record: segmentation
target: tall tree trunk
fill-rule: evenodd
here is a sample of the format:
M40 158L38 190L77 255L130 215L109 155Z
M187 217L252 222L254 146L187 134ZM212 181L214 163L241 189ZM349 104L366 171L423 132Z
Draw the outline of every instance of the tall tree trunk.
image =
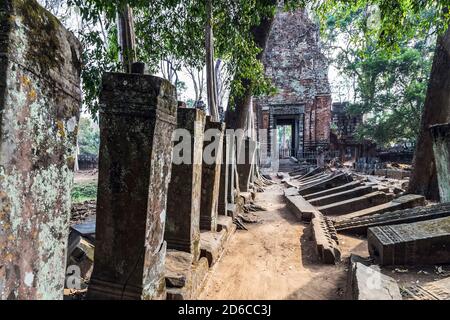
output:
M212 14L212 0L206 0L207 20L205 33L206 37L205 45L206 51L206 65L207 79L206 77L207 85L207 92L208 106L210 111L211 117L213 121L219 121L217 106L216 87L215 73L214 64L214 42L213 37Z
M136 46L133 16L132 10L129 5L125 5L121 10L118 10L117 19L119 42L122 65L125 73L131 73L132 64L136 61Z
M221 98L221 91L222 85L220 77L220 68L222 61L221 59L217 59L215 63L214 72L215 91L216 103L219 120L223 120L222 118L223 114L223 110Z
M426 196L429 200L439 200L439 194L436 169L432 145L432 138L429 129L431 125L436 124L450 122L450 29L448 29L445 34L438 37L432 69L429 81L426 99L422 116L421 129L417 143L414 161L414 168L411 179L409 188L409 192Z
M235 107L236 113L235 122L230 124L233 128L238 129L245 129L248 117L251 100L253 93L252 82L248 79L236 79L240 80L244 88L244 93L240 96L236 96L232 93L233 98L234 96ZM258 54L257 59L261 61L267 42L270 32L272 24L274 20L274 16L264 17L266 18L261 19L260 24L254 27L251 31L253 39L258 47L263 50ZM273 0L271 5L276 5L278 1Z

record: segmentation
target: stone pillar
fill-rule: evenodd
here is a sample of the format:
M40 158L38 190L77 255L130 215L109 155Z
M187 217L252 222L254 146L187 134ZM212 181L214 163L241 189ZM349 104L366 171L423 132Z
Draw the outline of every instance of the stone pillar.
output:
M228 150L229 154L228 163L228 189L227 193L228 197L227 200L229 204L235 204L235 200L236 195L235 194L237 185L236 182L236 143L235 138L233 135L229 135L227 138L229 142Z
M174 162L172 166L172 178L170 182L167 205L167 216L165 232L165 237L169 249L184 251L192 254L194 261L198 260L200 253L200 231L199 227L200 219L201 184L202 170L203 139L204 135L205 113L198 109L187 108L189 109L178 108L177 125L178 130L186 130L187 137L181 132L183 139L180 143L175 142L176 146L182 144L191 150L184 150L180 153L178 149L174 149ZM183 158L183 163L176 163L177 156Z
M166 247L163 237L166 211L167 188L170 180L172 152L172 133L176 126L177 101L175 88L166 80L148 75L113 73L106 73L103 78L103 86L100 99L100 128L101 140L99 160L99 184L97 204L95 260L93 272L88 290L88 299L154 299L165 298L164 262Z
M239 147L239 151L237 159L237 166L236 166L238 174L239 179L239 186L240 192L249 192L249 186L253 168L255 164L256 145L255 141L249 138L245 138L242 143Z
M219 195L218 204L218 214L226 216L227 214L228 195L229 183L230 185L229 166L228 162L229 156L229 140L226 134L223 139L222 161L220 173Z
M207 231L217 231L217 220L219 200L219 195L221 168L223 145L223 138L224 124L211 121L211 117L208 116L206 121L205 130L205 139L203 148L202 177L201 183L202 187L201 194L200 217L200 229ZM208 159L210 154L212 159Z
M445 203L450 202L450 134L450 123L432 126L430 129L432 134L433 140L433 148L434 152L438 178L438 182L440 197L440 202Z
M33 0L25 1L1 0L0 5L0 232L0 299L62 299L63 295L71 202L71 192L75 159L77 129L81 104L80 71L81 46L74 36L63 27L58 20Z

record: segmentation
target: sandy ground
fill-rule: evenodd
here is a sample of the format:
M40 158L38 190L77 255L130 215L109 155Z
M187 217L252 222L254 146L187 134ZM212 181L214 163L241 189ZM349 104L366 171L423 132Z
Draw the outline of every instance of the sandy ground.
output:
M257 194L256 203L268 209L268 211L257 213L261 221L257 224L247 224L249 231L237 231L228 244L223 256L210 271L205 287L199 299L245 300L250 299L263 300L270 299L315 300L344 299L346 283L348 259L351 253L357 254L363 257L368 257L367 242L364 238L356 238L339 235L340 245L343 261L336 266L327 266L318 261L308 225L301 223L285 206L282 187L278 184L267 188L266 192ZM415 284L424 284L450 276L450 266L434 266L409 268L408 267L383 268L382 273L394 278L399 283L400 287ZM98 170L78 171L75 176L75 183L86 183L97 182Z
M226 299L237 300L256 299L260 300L271 299L312 300L343 299L346 282L346 261L336 266L325 266L318 261L314 249L309 228L297 220L285 207L281 186L272 186L264 194L258 194L256 202L269 210L258 214L262 221L258 224L248 225L249 231L238 231L231 240L222 258L213 268L210 274L204 290L198 299ZM364 240L354 238L342 237L341 242L343 251L351 251L364 255L368 255Z
M262 222L253 225L247 224L249 231L237 231L229 243L223 255L217 264L211 270L204 290L198 299L245 300L249 299L262 300L338 300L345 299L348 260L351 253L365 257L369 257L366 239L339 235L340 247L342 255L342 262L335 266L324 265L318 260L311 237L311 232L307 225L300 222L285 206L282 187L277 184L267 189L265 193L257 195L256 202L269 210L258 214ZM380 270L385 274L395 279L398 283L400 288L406 286L429 283L450 276L450 266L404 267L399 266L386 268Z
M94 170L87 170L79 171L75 173L74 182L77 184L81 184L95 182L98 180L98 170L96 169Z

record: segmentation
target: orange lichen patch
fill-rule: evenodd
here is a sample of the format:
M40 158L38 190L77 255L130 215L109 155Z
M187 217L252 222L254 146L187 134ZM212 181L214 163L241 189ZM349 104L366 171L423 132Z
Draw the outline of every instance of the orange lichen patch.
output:
M62 137L64 138L65 137L65 133L64 124L62 121L57 121L58 134Z
M5 256L5 260L11 262L13 261L13 255L12 254L8 254Z
M26 87L30 87L31 83L31 81L28 77L24 76L21 76L20 80L21 80L22 85Z
M34 101L36 100L37 96L37 94L35 90L33 89L32 88L28 94L28 96L29 100Z

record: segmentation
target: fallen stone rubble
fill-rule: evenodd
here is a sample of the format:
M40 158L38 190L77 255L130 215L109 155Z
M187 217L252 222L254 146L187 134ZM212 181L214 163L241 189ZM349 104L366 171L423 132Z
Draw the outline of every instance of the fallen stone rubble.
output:
M390 207L374 213L363 216L349 217L351 218L335 221L335 227L338 232L353 234L366 235L368 228L387 225L391 225L416 222L450 216L450 204L441 204L424 207L419 207L408 209L401 208L401 210L389 211Z
M417 284L405 287L401 289L402 293L406 300L450 300L450 276L448 278L436 281L432 283L423 285Z
M347 169L325 168L304 168L282 176L285 187L284 194L287 206L298 219L310 225L318 257L325 264L337 264L342 259L338 233L367 237L367 245L370 256L367 260L351 255L348 271L348 299L374 300L379 299L402 299L399 288L395 280L383 274L383 266L398 266L399 270L404 266L418 266L450 264L450 204L441 204L427 205L423 196L406 194L407 181L386 178L362 175ZM408 295L412 299L448 299L448 287L425 286L402 287L402 293ZM380 280L374 291L367 286L367 279L374 277Z

